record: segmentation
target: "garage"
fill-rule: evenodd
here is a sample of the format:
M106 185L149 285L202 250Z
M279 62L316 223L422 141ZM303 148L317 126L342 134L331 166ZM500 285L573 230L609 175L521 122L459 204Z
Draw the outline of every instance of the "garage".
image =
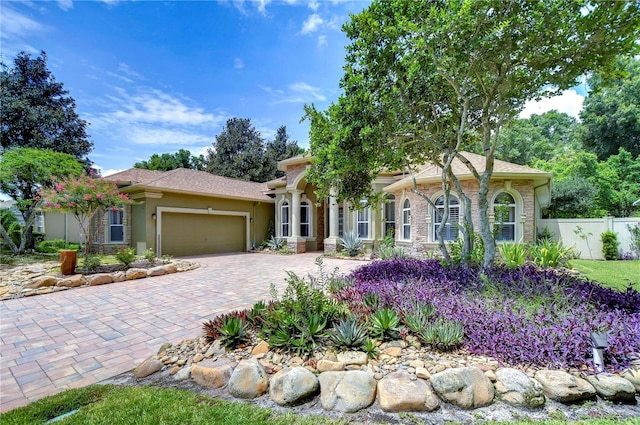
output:
M170 208L171 211L162 212L158 225L160 229L159 239L161 243L161 253L173 256L186 256L206 254L214 254L236 252L243 252L247 250L247 223L248 219L244 214L220 211L192 210L175 211L179 208Z

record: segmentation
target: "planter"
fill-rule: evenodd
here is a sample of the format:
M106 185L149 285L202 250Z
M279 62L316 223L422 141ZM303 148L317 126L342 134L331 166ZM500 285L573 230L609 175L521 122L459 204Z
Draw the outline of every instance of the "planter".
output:
M60 250L61 273L64 275L69 275L74 274L77 262L77 251L73 250Z

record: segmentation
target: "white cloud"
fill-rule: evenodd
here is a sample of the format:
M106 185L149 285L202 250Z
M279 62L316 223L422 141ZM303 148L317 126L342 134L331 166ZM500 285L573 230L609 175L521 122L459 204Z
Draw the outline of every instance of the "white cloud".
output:
M326 35L321 35L319 36L318 37L317 44L318 48L320 48L328 46L328 42L327 37Z
M73 1L71 0L57 0L58 5L61 9L66 11L73 8Z
M44 30L44 26L32 19L6 6L3 6L0 16L0 21L2 28L2 39L9 39L13 37L22 37L34 32L38 32Z
M236 69L240 69L244 68L244 63L242 59L240 58L235 58L234 61L234 68Z
M142 80L143 79L144 79L142 75L135 71L128 65L124 63L119 63L117 70L125 74L129 77Z
M318 14L310 14L306 21L304 21L303 26L301 32L303 34L308 34L313 32L319 29L323 22L322 18Z
M125 169L106 169L106 170L101 166L94 164L93 167L97 169L102 177L106 177L120 172L125 171Z
M307 4L307 5L311 10L316 11L317 11L319 7L319 3L317 0L313 0L308 3Z
M146 126L136 126L129 131L128 139L133 143L139 145L178 145L182 146L189 145L199 145L211 143L211 135L200 134L181 129L153 128Z
M258 11L263 14L266 14L266 6L272 1L270 0L257 0L257 3Z
M528 118L533 114L542 114L551 110L556 110L560 112L563 112L571 116L578 118L579 114L582 109L585 97L579 94L574 89L564 91L561 95L548 98L543 98L539 101L532 100L526 103L524 108L518 117L523 118Z
M297 82L288 86L288 90L285 91L265 86L259 86L260 88L274 97L272 104L291 103L304 103L316 101L326 101L327 99L325 95L323 95L320 88L312 86L304 82Z
M289 86L291 90L302 95L311 97L313 101L314 100L321 101L325 101L326 97L322 94L320 89L303 82L297 82Z

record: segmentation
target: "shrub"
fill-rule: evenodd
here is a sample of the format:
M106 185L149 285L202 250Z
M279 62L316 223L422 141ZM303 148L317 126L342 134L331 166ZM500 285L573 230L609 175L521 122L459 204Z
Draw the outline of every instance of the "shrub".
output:
M458 237L455 241L450 244L450 255L453 264L467 263L477 265L483 264L484 250L484 241L479 233L474 233L472 237L473 243L473 248L469 254L468 252L467 258L462 258L463 244L464 242L462 237Z
M510 243L504 242L498 245L498 250L501 258L503 262L507 267L512 268L518 267L522 266L525 262L527 254L527 249L525 244L519 243Z
M631 238L630 243L630 247L636 258L640 259L640 223L636 225L627 225Z
M531 254L533 258L533 262L540 267L545 268L550 267L552 268L565 265L568 260L573 257L573 250L571 247L565 248L560 241L553 242L547 239L543 239L539 243L535 245L531 251Z
M151 263L154 263L156 259L156 256L154 250L151 248L149 248L145 250L144 255L145 260Z
M346 232L340 240L339 243L351 256L355 256L360 253L363 249L364 245L362 240L357 236L356 232L352 231L353 232Z
M618 250L619 242L617 239L617 233L612 231L606 231L601 234L602 250L603 257L607 260L616 260L618 257Z
M115 255L116 259L125 267L128 268L135 259L136 258L135 254L135 250L133 248L123 247L125 246L119 248Z
M53 240L45 240L39 243L36 248L38 252L49 253L56 253L62 249L66 249L79 250L79 244L68 243L61 239L55 239Z
M89 272L94 272L100 267L101 263L101 259L99 256L95 255L90 255L84 258L87 263L84 268Z

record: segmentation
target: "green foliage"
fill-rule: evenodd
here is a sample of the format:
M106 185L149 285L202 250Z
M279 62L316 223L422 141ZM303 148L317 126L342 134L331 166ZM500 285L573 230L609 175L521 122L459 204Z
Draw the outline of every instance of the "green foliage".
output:
M102 262L101 258L99 256L95 255L87 255L89 256L85 256L85 270L88 272L95 272L100 266Z
M427 327L429 323L435 314L435 306L431 303L422 303L416 302L411 309L404 312L403 317L403 321L409 330L415 334L420 334L421 331Z
M355 231L345 232L342 238L340 238L339 242L343 249L347 251L351 256L355 256L361 252L364 246L362 239L360 239Z
M362 301L365 306L371 309L376 309L379 307L380 303L380 299L378 294L374 292L368 292L363 296L363 300Z
M527 256L527 248L525 244L521 243L510 243L504 242L498 246L498 250L501 258L505 265L509 268L516 268L521 266L525 263Z
M127 269L133 261L135 261L136 256L135 253L135 249L127 247L121 246L118 250L115 255L116 259Z
M465 263L473 265L478 265L483 263L484 253L484 242L481 235L478 233L474 233L472 239L473 247L468 255L468 259L463 257L463 250L464 240L461 236L449 244L450 257L453 264L458 264Z
M379 352L379 350L375 340L368 338L367 338L361 347L361 350L366 353L369 358L374 359L376 358Z
M220 334L219 341L227 347L234 347L248 340L247 331L244 321L239 316L229 316L224 319L222 324L218 330Z
M555 268L566 264L568 260L574 257L573 248L571 247L565 248L559 240L554 242L547 239L543 239L533 246L531 251L531 255L533 258L533 262L540 267L545 268Z
M264 242L265 246L266 246L271 249L277 251L282 250L286 245L286 239L284 238L278 238L274 236L270 236L272 237L268 240Z
M168 171L179 168L198 170L202 171L205 167L205 162L204 155L192 156L191 152L181 148L178 152L172 154L168 153L164 153L160 155L156 154L152 154L149 160L145 160L134 164L134 168L163 171Z
M340 320L334 327L333 333L330 334L330 339L338 348L348 348L361 347L367 339L367 334L366 327L361 324L354 317L348 317L348 318Z
M464 335L464 328L461 322L455 321L451 321L440 319L435 322L428 325L417 334L426 344L443 351L448 351L458 348L462 343Z
M392 234L387 234L380 244L375 253L376 258L384 259L401 259L410 257L400 248L394 245L394 239Z
M389 308L383 308L376 311L369 317L371 334L384 340L391 340L399 337L400 326L400 318L394 310Z
M640 223L635 225L627 225L631 237L630 244L630 248L637 258L640 259Z
M157 257L153 249L151 248L149 248L145 250L143 256L145 260L151 263L155 262Z
M66 249L79 250L79 244L69 243L61 239L55 239L53 240L45 240L41 242L37 245L37 251L45 253L56 253L62 249Z
M4 233L0 235L0 246L10 246L8 240L12 241L15 246L19 246L21 238L22 231L22 227L19 223L18 220L10 209L2 208L4 209L0 209L0 226L4 229Z
M612 231L606 231L601 234L600 238L602 243L602 253L605 260L614 260L618 259L618 250L619 242L617 238L617 233Z

